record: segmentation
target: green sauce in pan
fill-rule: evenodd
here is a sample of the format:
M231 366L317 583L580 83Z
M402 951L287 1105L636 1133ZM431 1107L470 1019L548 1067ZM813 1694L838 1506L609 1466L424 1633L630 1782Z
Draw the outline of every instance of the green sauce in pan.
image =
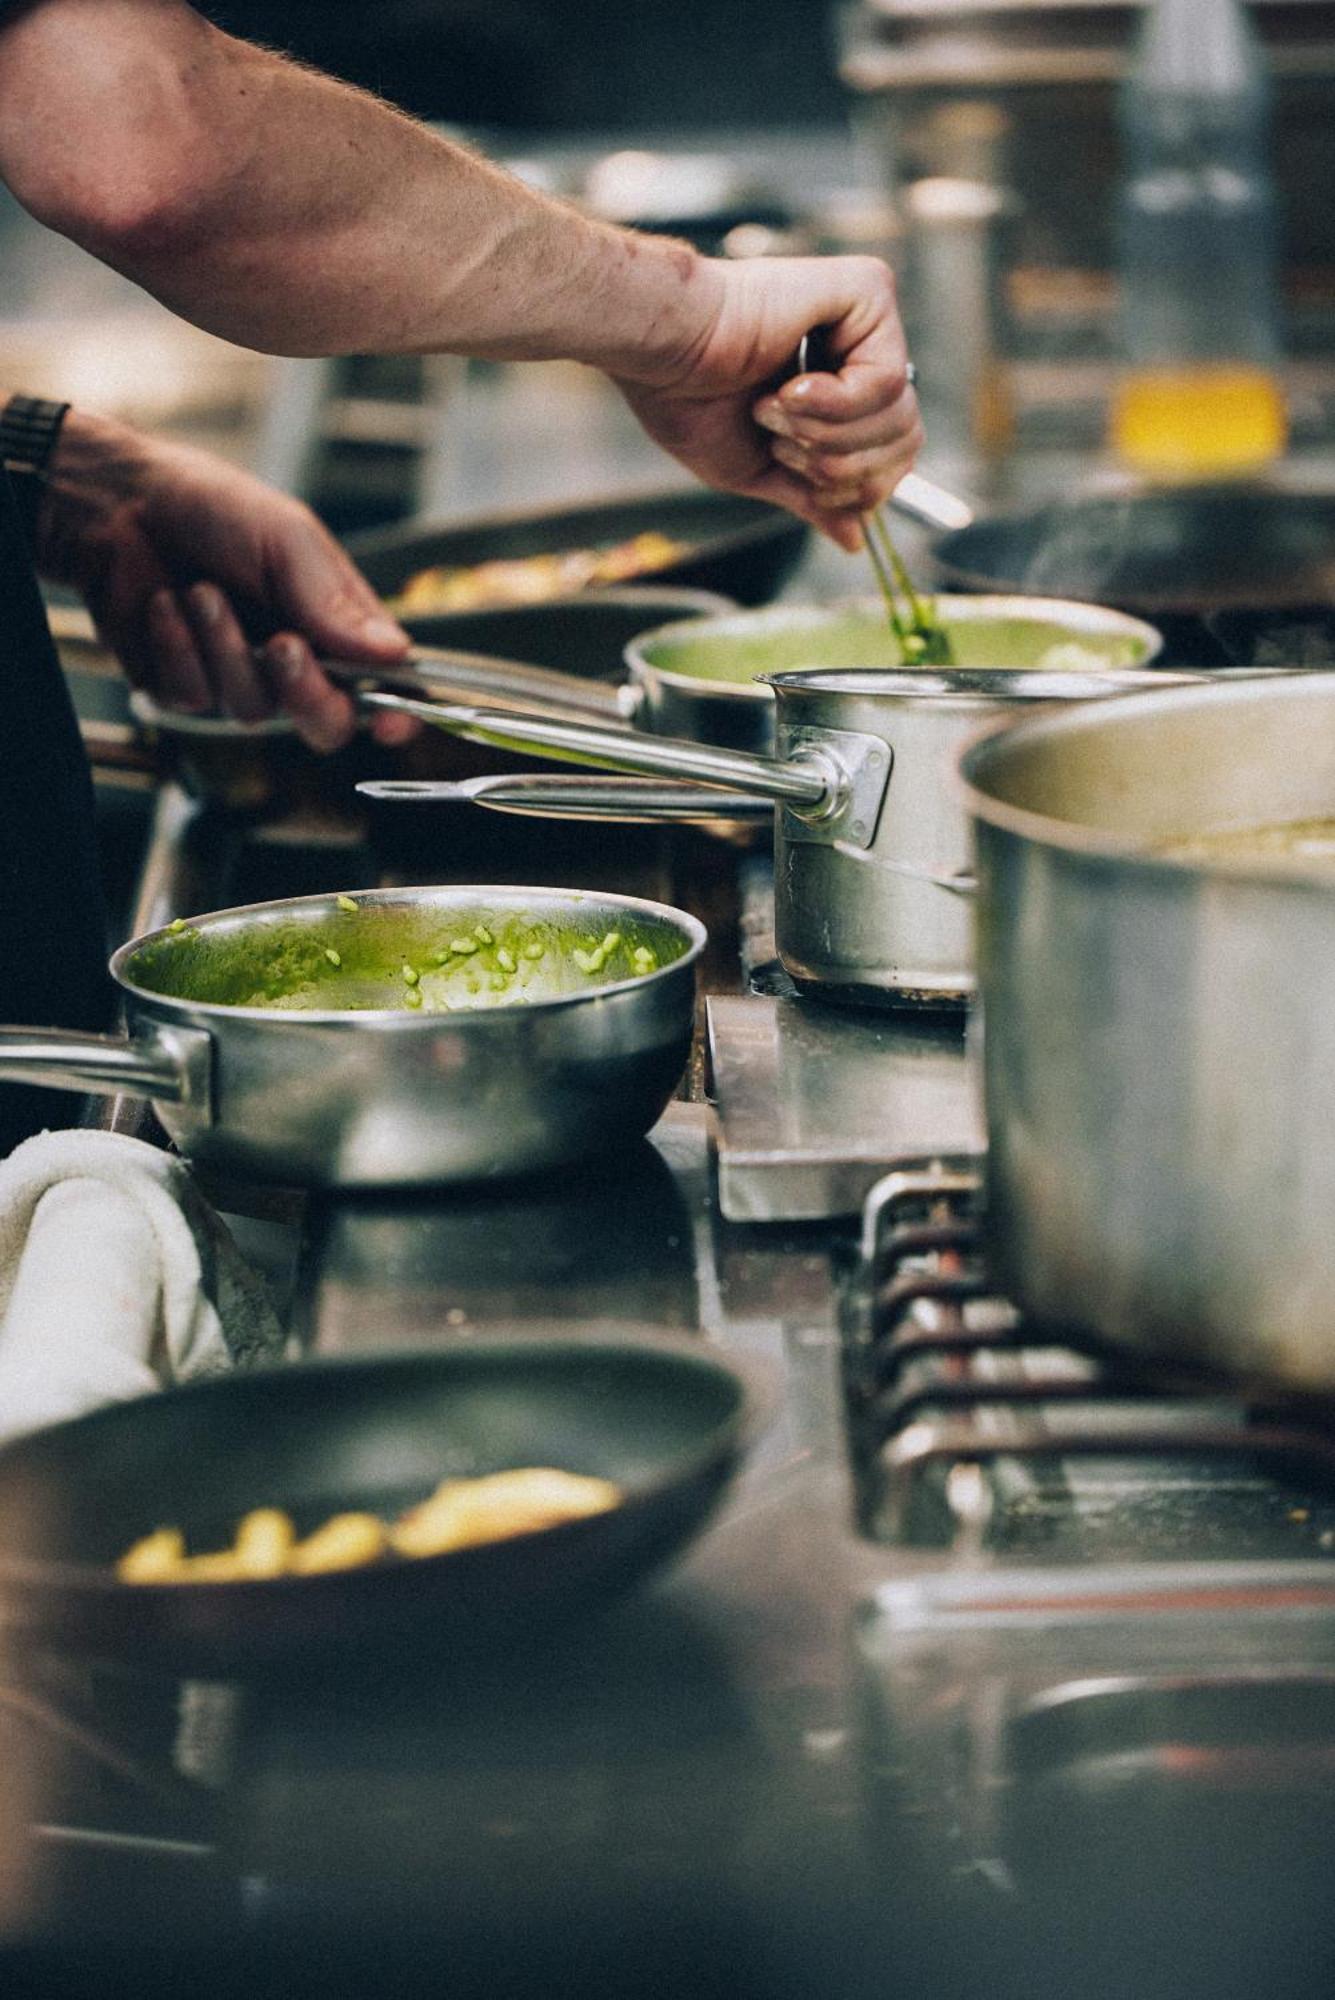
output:
M652 666L698 679L734 683L752 680L761 674L806 668L857 669L895 669L901 666L898 646L881 612L844 614L798 627L778 626L749 635L708 634L647 645L643 651ZM1024 671L1126 668L1143 663L1145 646L1132 635L1079 633L1047 620L1023 618L955 619L942 618L956 666L975 670Z
M154 993L204 1004L299 1011L442 1013L531 1004L649 975L685 954L688 942L676 928L601 905L591 897L588 912L560 922L521 911L469 908L405 910L402 906L366 904L347 913L183 930L161 935L135 953L125 969L135 984Z

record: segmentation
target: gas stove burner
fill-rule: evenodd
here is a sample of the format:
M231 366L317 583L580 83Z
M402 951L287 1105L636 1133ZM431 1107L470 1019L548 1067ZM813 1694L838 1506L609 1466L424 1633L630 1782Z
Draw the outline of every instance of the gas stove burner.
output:
M794 999L798 997L798 988L776 957L756 966L750 971L748 985L750 993L755 996L767 998Z
M1261 1405L1235 1385L1060 1339L1026 1324L988 1280L980 1239L979 1180L971 1162L954 1160L888 1175L870 1192L864 1212L860 1265L846 1311L846 1386L863 1530L876 1540L939 1547L970 1536L980 1548L1069 1560L1182 1560L1210 1554L1294 1560L1335 1552L1335 1422L1328 1407L1293 1400Z

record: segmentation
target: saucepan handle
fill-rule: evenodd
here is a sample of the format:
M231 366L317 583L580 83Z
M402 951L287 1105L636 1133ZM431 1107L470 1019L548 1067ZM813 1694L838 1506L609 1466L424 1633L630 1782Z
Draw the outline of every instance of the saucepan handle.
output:
M165 1025L152 1027L132 1040L27 1026L0 1026L0 1080L109 1096L126 1093L195 1108L208 1115L211 1095L212 1043L209 1034L197 1029Z
M428 781L368 781L358 788L370 797L397 802L441 803L450 799L508 813L535 817L643 823L770 820L774 809L770 799L679 782L630 777L541 774L479 777L450 785Z
M557 759L653 777L683 778L702 784L743 790L818 816L833 809L842 794L845 774L835 761L817 750L780 761L724 748L580 723L448 703L427 702L363 687L358 697L365 707L409 713L466 740L509 751L553 756ZM410 796L385 784L374 794L382 798ZM411 796L424 797L419 787Z

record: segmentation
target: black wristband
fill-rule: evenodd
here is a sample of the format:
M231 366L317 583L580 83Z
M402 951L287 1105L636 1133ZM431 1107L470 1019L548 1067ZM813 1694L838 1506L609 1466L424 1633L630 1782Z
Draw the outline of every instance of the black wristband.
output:
M0 410L0 461L10 478L23 529L31 551L35 545L37 517L46 473L69 404L14 394Z

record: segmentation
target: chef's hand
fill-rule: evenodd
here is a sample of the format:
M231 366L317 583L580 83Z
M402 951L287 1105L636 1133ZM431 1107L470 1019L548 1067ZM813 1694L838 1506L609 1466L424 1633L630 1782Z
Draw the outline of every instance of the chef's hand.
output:
M774 502L804 517L850 552L860 547L860 516L885 499L913 465L924 439L890 272L882 261L868 256L710 262L708 295L713 309L696 344L666 379L644 383L622 378L619 385L648 433L707 483ZM791 374L801 337L821 328L827 373Z
M286 712L311 748L328 752L349 741L357 724L353 701L315 666L316 652L380 666L401 658L409 642L354 565L308 508L225 461L71 409L61 428L38 521L38 566L43 574L79 589L101 636L121 661L131 681L168 708L197 712L218 711L247 722ZM411 718L380 713L371 726L381 743L401 743L419 727Z

